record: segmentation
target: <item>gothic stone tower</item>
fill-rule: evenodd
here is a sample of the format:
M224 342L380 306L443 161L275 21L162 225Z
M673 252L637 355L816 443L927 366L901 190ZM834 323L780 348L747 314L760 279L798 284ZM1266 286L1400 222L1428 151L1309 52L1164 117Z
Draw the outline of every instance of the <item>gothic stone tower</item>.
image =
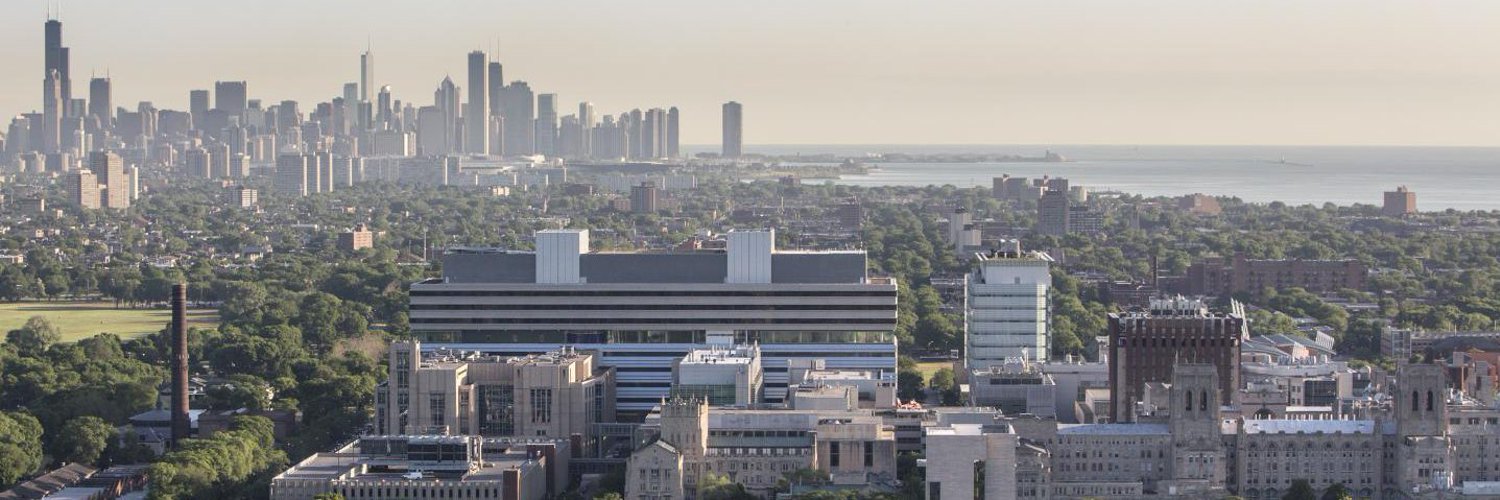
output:
M1172 479L1169 484L1176 487L1178 495L1194 491L1203 494L1213 491L1222 491L1224 487L1227 461L1221 434L1221 400L1217 366L1210 364L1178 364L1173 368L1169 424L1172 440L1171 454Z
M1397 429L1395 486L1403 491L1429 487L1442 478L1451 478L1453 467L1451 443L1447 436L1446 390L1445 373L1441 366L1429 364L1409 364L1400 366L1394 391L1395 410Z
M676 448L682 454L684 488L689 491L695 490L705 461L708 433L708 404L706 399L675 397L662 403L661 424L661 439Z

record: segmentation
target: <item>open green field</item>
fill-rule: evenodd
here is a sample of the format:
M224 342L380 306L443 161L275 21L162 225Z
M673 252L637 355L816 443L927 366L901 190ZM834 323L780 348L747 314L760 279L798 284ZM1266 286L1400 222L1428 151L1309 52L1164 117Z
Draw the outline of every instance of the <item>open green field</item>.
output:
M105 332L114 333L126 339L155 332L165 328L170 321L171 314L169 309L145 309L115 308L112 302L28 302L0 303L0 333L19 328L32 316L43 316L62 331L64 342L71 342ZM217 311L212 309L188 309L189 326L204 328L216 327L218 322Z

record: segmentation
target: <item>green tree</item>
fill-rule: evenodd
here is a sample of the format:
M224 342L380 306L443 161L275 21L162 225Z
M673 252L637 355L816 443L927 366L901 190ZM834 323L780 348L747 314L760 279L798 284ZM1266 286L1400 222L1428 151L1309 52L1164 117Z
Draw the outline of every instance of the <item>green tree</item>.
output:
M1353 495L1342 483L1335 483L1324 490L1321 500L1353 500Z
M743 486L730 480L727 476L710 473L705 473L698 483L698 499L703 500L757 500L755 496L748 493Z
M48 320L41 316L32 316L21 328L7 332L6 337L6 343L15 347L18 353L24 356L35 356L45 351L47 347L61 340L61 332Z
M42 464L42 447L41 440L43 433L43 428L36 418L24 412L0 412L0 488L8 487L24 477L38 470Z
M1282 496L1282 500L1318 500L1316 492L1313 488L1308 480L1302 479L1294 480L1286 493Z
M313 497L313 500L343 500L346 498L339 493L333 492L326 493L321 493Z
M905 400L917 400L921 398L926 382L924 375L917 369L915 361L908 357L902 355L898 360L898 396Z
M623 497L619 492L608 492L602 493L593 497L593 500L623 500Z
M87 464L97 464L103 453L117 434L115 427L95 416L80 416L67 421L57 436L53 438L49 444L50 453L57 461Z
M930 387L941 392L942 402L943 405L951 406L960 404L959 399L960 397L958 385L952 368L942 368L933 373L930 383Z

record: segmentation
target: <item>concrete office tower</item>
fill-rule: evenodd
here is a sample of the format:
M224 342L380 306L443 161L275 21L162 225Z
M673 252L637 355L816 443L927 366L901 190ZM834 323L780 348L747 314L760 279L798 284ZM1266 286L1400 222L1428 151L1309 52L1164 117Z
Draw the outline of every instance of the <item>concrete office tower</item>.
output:
M418 110L418 146L417 155L422 156L430 156L443 155L451 153L451 139L449 135L450 123L443 110L436 106L424 106Z
M1069 229L1070 207L1069 195L1064 191L1047 190L1038 201L1037 218L1035 232L1040 235L1063 236L1067 234Z
M503 111L505 156L522 156L535 154L535 129L534 125L536 100L532 91L526 81L514 81L505 87L503 94L505 100L502 107Z
M109 77L91 78L89 88L88 114L96 120L101 128L108 130L113 128L113 119L114 107L112 99L112 83Z
M206 146L203 148L209 151L210 159L210 177L217 179L224 179L232 176L230 164L231 151L227 144L219 143L215 143Z
M131 166L125 168L125 174L128 181L128 191L129 199L133 202L140 199L140 188L139 169L135 166Z
M1388 191L1384 193L1384 200L1381 214L1391 217L1402 217L1417 213L1416 197L1416 193L1411 191L1405 186L1398 186L1395 191Z
M359 118L359 83L345 83L342 90L342 99L339 101L342 106L340 123L338 124L337 129L341 134L350 134L357 130L361 130L362 122Z
M579 158L591 158L593 154L593 135L592 131L597 125L597 119L594 107L592 103L586 101L579 103L577 117L579 122L580 132L580 144L578 154Z
M99 209L101 201L100 190L97 178L90 170L79 170L67 174L65 185L70 201L83 209Z
M189 98L189 111L192 117L193 127L199 130L203 130L207 120L207 115L210 108L210 90L191 90Z
M244 178L249 176L250 170L250 158L246 155L242 153L233 153L228 156L228 175L233 178Z
M474 51L468 54L468 102L464 112L464 151L473 154L485 154L489 152L488 143L490 122L489 117L487 73L487 55L482 51Z
M743 139L743 124L742 107L740 103L732 101L722 105L722 156L728 158L737 158L742 155Z
M503 66L499 61L493 61L487 65L488 102L490 110L489 154L499 156L504 154L504 114L502 97L504 90Z
M889 375L895 372L896 282L867 275L867 258L863 251L815 252L776 252L772 231L738 231L729 233L726 252L650 253L590 252L585 230L539 231L536 252L480 250L451 251L443 258L443 276L411 285L411 329L422 342L504 356L545 353L566 344L581 350L602 350L601 363L608 366L631 366L634 370L619 373L621 385L634 388L619 397L619 410L639 414L650 410L668 395L672 362L696 346L759 343L764 366L784 367L789 359L823 359L830 369L878 370ZM763 398L770 403L782 403L787 395L788 373L766 371ZM482 296L486 305L478 309L452 308ZM591 309L580 313L580 304L588 304Z
M1110 343L1108 360L1110 364L1111 414L1115 422L1134 422L1141 409L1137 407L1144 403L1147 384L1171 382L1173 363L1207 363L1218 367L1220 384L1221 404L1230 404L1240 385L1239 361L1242 341L1249 336L1243 312L1238 303L1233 303L1229 313L1210 312L1203 300L1178 297L1152 300L1149 310L1110 314L1108 319Z
M360 76L360 87L359 101L366 102L372 102L374 94L373 88L376 84L375 75L375 63L373 53L368 46L367 50L361 55L360 60L361 71Z
M956 246L961 239L964 228L972 223L972 214L964 207L958 207L953 210L949 217L948 232L948 242Z
M631 187L630 200L631 212L640 214L647 213L655 213L659 210L658 199L658 186L653 182L644 182L639 185Z
M640 109L634 109L628 114L627 130L630 140L630 151L629 158L634 159L643 159L648 157L649 149L647 138L647 133L643 125L645 121L644 115Z
M380 87L377 97L375 108L376 115L375 118L376 128L379 130L391 130L395 129L395 112L391 86L387 86Z
M1053 259L1044 252L1023 252L1018 241L1003 241L1001 249L977 254L975 267L966 278L964 354L966 369L973 371L988 371L991 367L1003 365L1007 359L1021 358L1036 362L1046 361L1050 353L1050 305L1049 294L1052 284L1050 269Z
M642 124L641 157L645 159L657 159L665 156L666 144L666 112L660 108L654 108L644 112L644 120Z
M558 133L557 94L538 94L536 98L535 141L535 153L551 157L559 155Z
M211 153L205 148L199 147L185 150L183 156L187 177L191 178L206 179L213 177L212 158Z
M277 156L274 186L278 193L289 196L302 197L308 194L309 157L298 153L288 153Z
M332 156L330 152L322 151L308 154L308 174L306 180L309 193L327 193L333 191Z
M258 204L258 189L241 186L233 190L234 205L239 208L255 208Z
M247 82L243 81L220 81L215 83L215 108L224 112L230 116L242 116L248 107Z
M580 154L583 146L582 136L584 135L582 129L576 116L570 114L561 118L558 132L559 152L559 156L570 159L584 157Z
M104 208L119 209L129 208L132 199L131 195L130 178L127 176L122 158L113 152L97 151L90 154L90 170L95 176L98 184L102 185L104 190L101 196L101 204Z
M665 155L668 158L680 158L680 113L677 107L673 106L667 112L666 148Z
M44 80L55 72L56 74L58 92L56 97L59 102L67 103L72 101L69 55L69 48L62 46L62 23L56 19L48 19L44 25ZM60 108L59 113L64 112Z
M299 109L299 105L297 101L287 100L283 100L276 107L276 118L278 130L283 134L287 134L299 132L302 124L302 115ZM288 140L286 144L296 144L300 145L300 140L294 141Z
M48 154L60 152L62 143L62 125L63 101L61 97L62 89L61 76L54 70L48 74L44 82L44 104L41 128L33 130L33 139L37 139L36 132L40 132L39 140L32 141L41 145L41 151Z
M344 156L332 157L331 180L331 187L335 189L352 187L357 180L362 169L363 163L361 158L355 158Z
M446 138L447 149L440 152L430 152L425 154L448 154L458 152L458 146L461 141L458 124L460 113L460 95L459 88L455 86L450 77L445 77L440 84L434 94L434 104L443 114L445 120L444 134Z

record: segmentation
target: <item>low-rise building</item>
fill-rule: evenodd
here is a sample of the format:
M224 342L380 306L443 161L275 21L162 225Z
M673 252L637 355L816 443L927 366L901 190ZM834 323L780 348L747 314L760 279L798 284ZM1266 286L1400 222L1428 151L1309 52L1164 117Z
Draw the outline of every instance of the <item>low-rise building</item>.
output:
M365 436L333 452L314 454L274 477L271 482L270 497L274 500L309 500L322 493L336 493L347 499L476 498L500 498L518 500L540 500L553 497L565 490L568 483L568 445L562 440L484 438L469 436Z
M615 422L614 370L598 367L593 353L564 350L546 354L514 357L484 356L471 353L437 352L423 358L418 341L397 341L391 347L390 377L376 391L376 428L388 434L415 434L546 437L563 439L576 437L586 444L591 443L594 424Z
M673 366L672 394L678 397L706 399L711 406L750 406L759 403L764 382L759 346L753 345L729 346L715 346L711 345L691 350Z

